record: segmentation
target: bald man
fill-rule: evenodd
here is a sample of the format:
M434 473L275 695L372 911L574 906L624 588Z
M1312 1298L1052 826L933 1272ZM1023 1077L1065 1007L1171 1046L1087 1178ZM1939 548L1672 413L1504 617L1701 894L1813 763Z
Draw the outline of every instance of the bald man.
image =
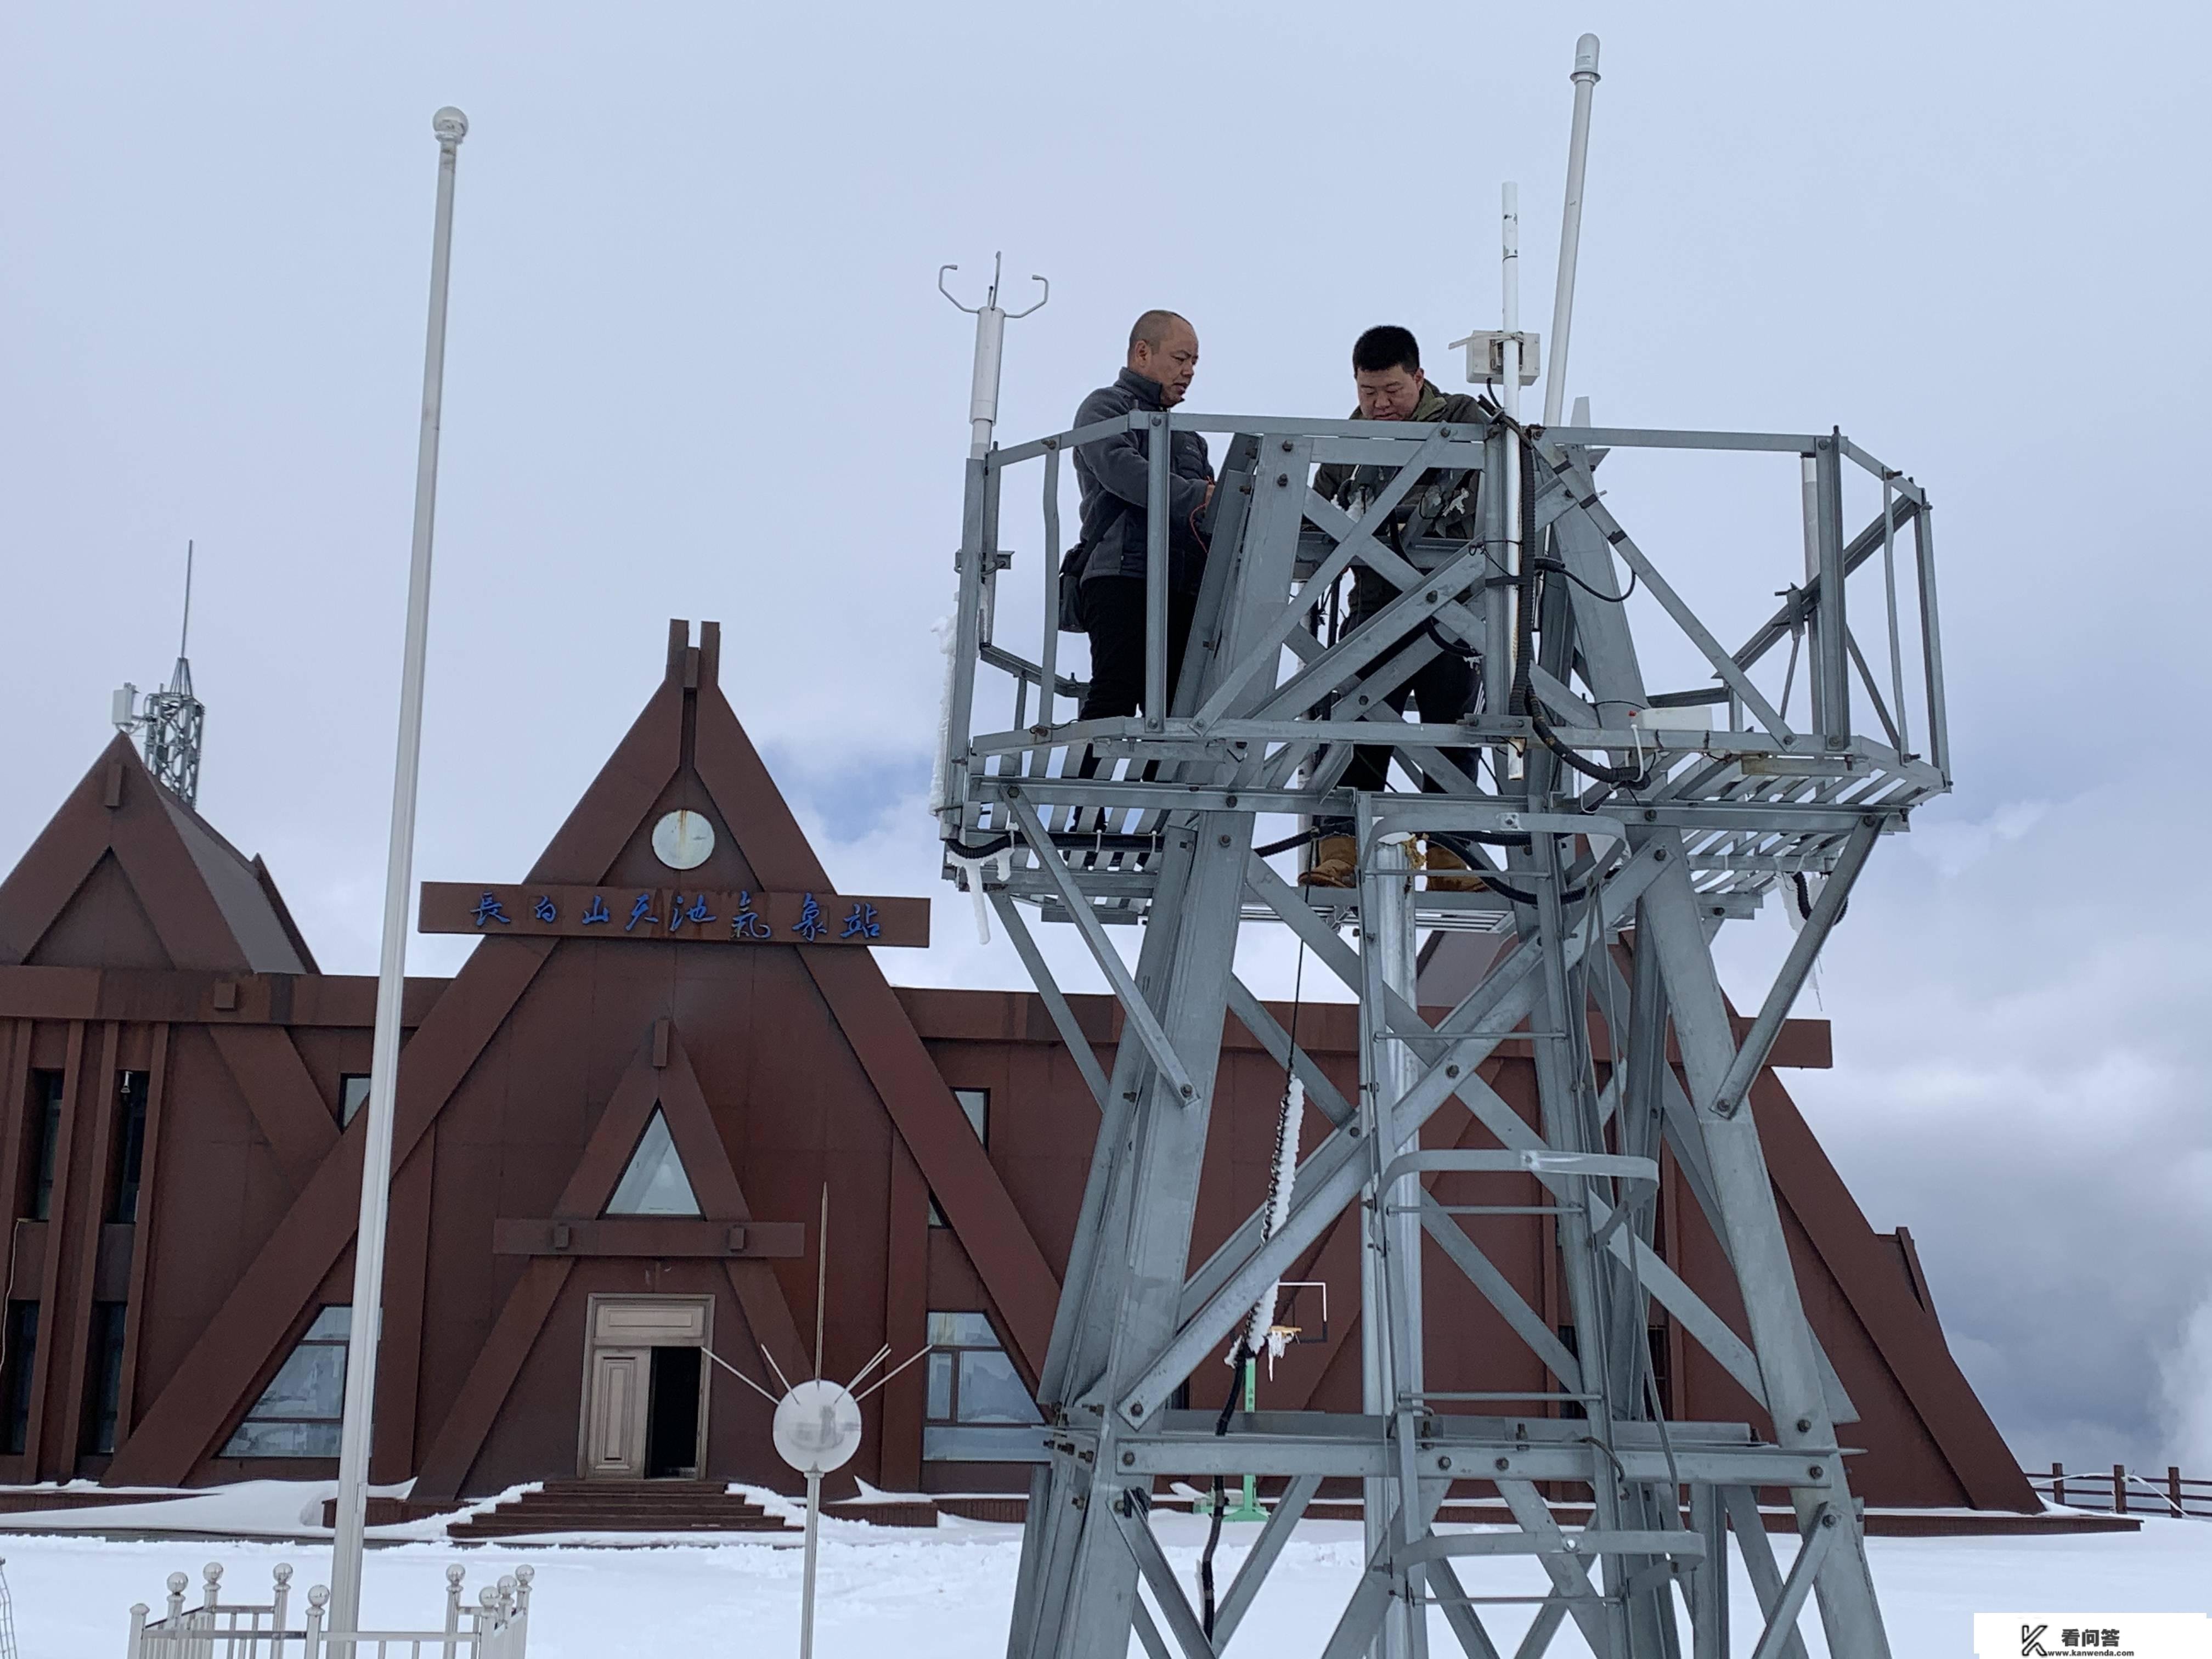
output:
M1074 610L1091 642L1092 676L1078 717L1084 720L1131 716L1142 704L1145 678L1146 583L1148 538L1148 432L1122 430L1075 449L1073 463L1081 497L1081 556L1070 562L1079 583ZM1170 410L1184 399L1198 364L1199 342L1189 321L1172 312L1153 309L1140 315L1130 332L1126 365L1113 383L1089 393L1075 414L1078 428L1135 411ZM1212 495L1213 474L1204 438L1196 433L1176 432L1170 435L1167 689L1170 702L1188 637L1206 550L1200 532L1200 515Z

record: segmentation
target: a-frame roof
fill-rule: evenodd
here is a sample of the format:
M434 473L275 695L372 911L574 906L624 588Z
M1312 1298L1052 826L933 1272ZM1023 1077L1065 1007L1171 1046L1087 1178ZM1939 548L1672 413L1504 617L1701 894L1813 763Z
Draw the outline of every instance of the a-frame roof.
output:
M836 889L717 684L720 626L705 622L693 646L686 622L671 622L665 675L635 723L527 874L533 885L657 885L666 875L651 851L653 823L676 805L704 813L715 828L714 852L686 878L704 887L833 894ZM868 951L757 947L791 954L973 1263L1001 1321L1011 1357L1032 1381L1042 1366L1059 1292L1056 1278L897 997ZM360 1115L338 1138L108 1470L110 1482L179 1483L208 1453L351 1243L367 1114ZM404 1215L440 1117L559 953L595 949L591 943L538 936L486 936L402 1051L393 1150L394 1212L386 1285L387 1333L380 1364L379 1453L412 1431L428 1237ZM461 1482L556 1293L551 1272L534 1270L507 1300L479 1365L456 1397L426 1411L422 1492ZM635 1135L586 1156L615 1159L605 1178L611 1189ZM755 1335L772 1343L776 1310L763 1302Z
M261 860L243 854L149 772L125 736L115 736L0 886L0 965L139 967L281 974L314 973L317 967Z

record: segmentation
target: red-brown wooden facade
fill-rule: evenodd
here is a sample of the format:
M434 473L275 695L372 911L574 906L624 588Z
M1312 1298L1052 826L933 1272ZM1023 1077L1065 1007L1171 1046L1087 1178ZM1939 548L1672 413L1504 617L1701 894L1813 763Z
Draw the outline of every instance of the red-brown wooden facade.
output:
M1097 1117L1076 1067L1034 994L893 988L872 951L493 932L452 980L410 981L400 1077L374 1475L434 1500L577 1474L592 1297L709 1297L715 1351L773 1389L763 1349L789 1375L811 1364L817 1206L830 1194L826 1370L847 1376L887 1343L898 1360L923 1346L931 1311L985 1314L1021 1377L1033 1382L1048 1340ZM100 757L0 889L0 1196L11 1205L8 1329L37 1336L0 1360L0 1409L15 1401L20 1450L0 1443L0 1480L195 1486L255 1476L328 1476L332 1460L227 1456L232 1435L324 1307L348 1303L364 1117L342 1125L343 1081L368 1071L374 981L319 973L269 875L157 785L119 737ZM1753 1093L1807 1306L1856 1409L1855 1486L1871 1504L2034 1510L2039 1504L1949 1352L1908 1236L1872 1231L1771 1070ZM713 854L680 879L710 891L836 891L716 684L719 629L672 623L663 682L521 886L668 888L650 833L662 814L686 807L714 825ZM1255 1040L1231 1024L1194 1250L1208 1251L1264 1194L1283 1078ZM1358 1270L1351 1228L1340 1223L1293 1274L1331 1286L1328 1339L1292 1347L1261 1388L1270 1407L1357 1406ZM1431 1382L1441 1389L1543 1390L1542 1374L1495 1312L1437 1255L1428 1269ZM869 1399L857 1476L892 1492L1018 1486L1018 1470L926 1460L927 1368L915 1365ZM704 1476L783 1486L760 1397L717 1368L708 1382ZM696 1197L696 1218L609 1217L608 1201L658 1109ZM1548 1217L1481 1217L1477 1237L1540 1314L1562 1322ZM1654 1340L1676 1415L1759 1420L1727 1374L1668 1322ZM1715 1241L1669 1170L1662 1200L1662 1254L1735 1322ZM1354 1082L1354 1011L1308 1005L1299 1037L1347 1093ZM1488 1080L1534 1116L1526 1043L1492 1057ZM1778 1066L1827 1064L1826 1024L1794 1021L1776 1051ZM1073 999L1107 1066L1118 1028L1110 999ZM1441 1113L1434 1144L1486 1144L1481 1130ZM954 1091L988 1091L988 1139L979 1138ZM140 1121L135 1205L118 1189L132 1123ZM1226 1387L1227 1371L1194 1381L1201 1401Z

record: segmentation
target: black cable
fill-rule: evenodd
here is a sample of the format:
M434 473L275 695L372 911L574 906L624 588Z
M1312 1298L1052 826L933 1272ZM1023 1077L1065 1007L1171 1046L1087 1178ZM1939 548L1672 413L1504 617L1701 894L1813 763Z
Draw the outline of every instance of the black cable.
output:
M1809 921L1814 902L1805 872L1801 870L1793 873L1796 902L1801 921ZM1849 900L1847 896L1838 906L1835 920L1839 922L1848 912Z
M1438 842L1457 854L1471 872L1477 875L1489 890L1515 903L1534 907L1538 901L1535 896L1507 882L1488 866L1468 857L1468 842L1492 838L1480 837L1465 831L1430 831L1426 832L1429 840ZM1575 902L1584 897L1589 890L1587 884L1565 890L1560 896L1561 903ZM1530 844L1528 836L1518 837L1517 844L1524 847Z
M1226 1497L1224 1476L1218 1471L1212 1480L1212 1508L1208 1536L1200 1563L1202 1628L1209 1641L1213 1634L1216 1615L1213 1559L1220 1537ZM1246 1367L1251 1356L1241 1352L1232 1369L1231 1387L1215 1425L1216 1437L1225 1437L1231 1419L1243 1395Z
M1560 574L1595 598L1607 603L1623 604L1636 592L1640 573L1632 568L1630 582L1627 588L1619 596L1605 593L1571 571L1563 561L1553 556L1545 556L1536 561L1539 569Z
M1538 571L1536 564L1533 446L1527 441L1524 433L1516 441L1516 465L1520 468L1519 543L1515 670L1509 698L1509 713L1516 716L1531 713L1534 617Z
M1650 767L1636 768L1616 767L1589 760L1561 742L1544 716L1532 704L1527 712L1534 732L1547 749L1568 767L1598 783L1635 790L1648 787L1652 775Z
M1014 847L1015 836L1009 832L999 835L980 846L971 846L955 837L945 837L944 844L951 853L963 859L976 860L992 857Z
M1279 841L1254 848L1255 854L1264 859L1298 848L1319 838L1323 832L1316 826Z

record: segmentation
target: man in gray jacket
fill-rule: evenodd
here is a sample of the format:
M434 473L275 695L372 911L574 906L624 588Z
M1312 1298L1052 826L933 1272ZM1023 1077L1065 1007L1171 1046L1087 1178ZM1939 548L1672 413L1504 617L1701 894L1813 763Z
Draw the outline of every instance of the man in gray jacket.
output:
M1084 720L1127 716L1138 712L1144 693L1149 433L1124 430L1076 448L1073 460L1081 497L1081 545L1087 555L1078 562L1076 611L1091 642L1092 674L1078 715ZM1139 318L1131 331L1126 366L1112 384L1092 392L1081 402L1073 423L1077 428L1134 411L1170 410L1184 399L1199 360L1198 339L1188 320L1172 312L1152 309ZM1206 550L1198 526L1212 495L1213 474L1204 438L1196 433L1176 432L1170 436L1167 688L1171 700L1189 634Z

